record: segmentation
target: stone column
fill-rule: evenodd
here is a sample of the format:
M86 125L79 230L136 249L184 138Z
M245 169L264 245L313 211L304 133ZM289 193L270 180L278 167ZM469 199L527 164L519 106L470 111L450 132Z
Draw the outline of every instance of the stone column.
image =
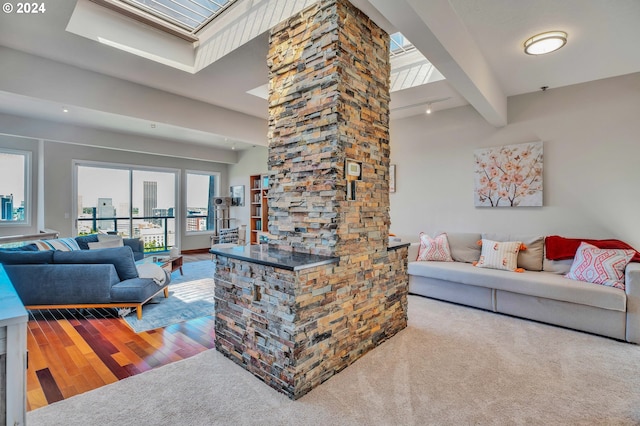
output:
M273 177L269 192L269 231L273 238L269 245L281 249L343 257L347 261L367 258L376 261L385 256L389 226L389 74L389 36L347 0L323 0L274 28L271 34L268 62L270 71L269 110L269 166ZM346 159L354 160L361 165L362 177L356 184L355 200L347 201Z
M379 343L406 326L406 307L407 301L406 248L390 254L387 250L389 227L389 78L390 74L389 35L347 0L321 0L316 4L277 26L271 32L268 62L270 71L269 94L269 165L272 176L269 191L269 248L339 257L341 262L329 274L311 278L313 292L296 292L294 311L304 315L295 332L296 353L294 358L296 398L348 365ZM348 199L345 161L353 160L361 166L361 179L355 182L355 200Z
M222 251L216 254L216 348L273 387L296 399L344 369L364 354L405 327L407 323L407 246L388 250L389 210L389 36L347 0L322 0L272 30L268 61L270 69L269 120L269 165L272 176L269 189L269 254L261 249L245 249L242 256ZM256 259L279 259L283 253L300 258L320 255L332 260L321 265L286 270L277 264L256 263ZM347 199L346 161L360 164L361 179L355 182L355 199Z

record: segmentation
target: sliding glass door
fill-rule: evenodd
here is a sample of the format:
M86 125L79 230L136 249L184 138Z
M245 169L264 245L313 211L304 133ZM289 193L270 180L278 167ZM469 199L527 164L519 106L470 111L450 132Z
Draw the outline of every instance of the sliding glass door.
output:
M77 234L82 235L94 233L110 233L130 237L142 238L147 252L167 250L176 244L176 213L177 197L176 193L178 172L171 170L148 169L135 167L125 167L95 163L77 163L75 173L77 196Z

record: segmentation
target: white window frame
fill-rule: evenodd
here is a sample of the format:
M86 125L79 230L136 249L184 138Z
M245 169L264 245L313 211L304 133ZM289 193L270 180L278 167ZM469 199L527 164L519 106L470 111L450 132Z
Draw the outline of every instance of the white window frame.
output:
M178 207L181 205L180 200L180 169L161 167L145 166L133 164L114 163L84 160L72 160L73 172L73 206L72 206L74 225L74 234L77 235L78 229L78 221L77 220L79 212L77 211L78 189L78 167L82 166L91 167L109 168L123 170L128 170L130 173L130 186L131 188L132 171L149 171L156 172L173 173L175 178L174 185L174 196L176 207L174 208L176 237L176 245L179 245L180 238L179 231L181 229L182 213ZM132 208L132 199L133 194L130 191L129 198L129 204Z
M188 198L188 176L192 174L196 175L213 176L215 177L215 192L219 197L220 191L221 172L216 172L197 170L185 170L185 176L184 180L185 184L184 193L184 207L182 213L185 219L183 229L186 235L190 236L195 235L205 235L209 234L214 235L217 230L189 231L187 229L187 218Z
M31 207L31 197L32 191L31 180L32 158L32 152L30 151L17 150L0 147L0 152L15 155L22 155L24 158L24 174L23 178L24 186L24 215L25 219L21 221L18 220L14 221L0 221L0 227L31 226L31 218L32 214Z

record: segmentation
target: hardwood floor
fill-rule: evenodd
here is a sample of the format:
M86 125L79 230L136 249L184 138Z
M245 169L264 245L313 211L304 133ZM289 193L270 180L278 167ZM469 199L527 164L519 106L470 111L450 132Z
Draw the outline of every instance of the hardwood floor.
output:
M27 334L28 363L27 374L27 410L32 410L158 367L187 358L214 347L214 318L209 316L137 334L132 331L113 309L92 309L46 310L30 311ZM211 259L209 254L184 255L184 262Z

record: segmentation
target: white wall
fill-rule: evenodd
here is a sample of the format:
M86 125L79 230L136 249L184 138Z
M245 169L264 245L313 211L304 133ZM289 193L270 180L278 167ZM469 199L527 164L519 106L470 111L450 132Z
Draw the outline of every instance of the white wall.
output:
M391 121L391 162L397 164L396 179L397 192L391 195L391 231L406 240L416 241L420 232L454 231L463 232L512 232L592 238L620 238L640 250L640 73L512 97L508 101L509 125L496 129L487 123L469 106ZM544 207L475 208L473 196L473 150L480 148L538 141L544 141Z
M214 147L208 147L196 144L183 143L179 140L160 139L156 138L78 126L69 124L5 114L0 113L0 131L5 134L22 136L34 139L42 139L103 148L168 156L226 163L235 163L237 159L236 152Z
M255 147L238 152L238 162L229 166L229 185L245 185L245 205L242 207L231 207L230 212L230 216L237 219L236 223L239 225L247 225L247 242L249 238L248 234L250 214L250 196L249 177L250 175L267 173L268 169L268 148L261 146L255 146Z

